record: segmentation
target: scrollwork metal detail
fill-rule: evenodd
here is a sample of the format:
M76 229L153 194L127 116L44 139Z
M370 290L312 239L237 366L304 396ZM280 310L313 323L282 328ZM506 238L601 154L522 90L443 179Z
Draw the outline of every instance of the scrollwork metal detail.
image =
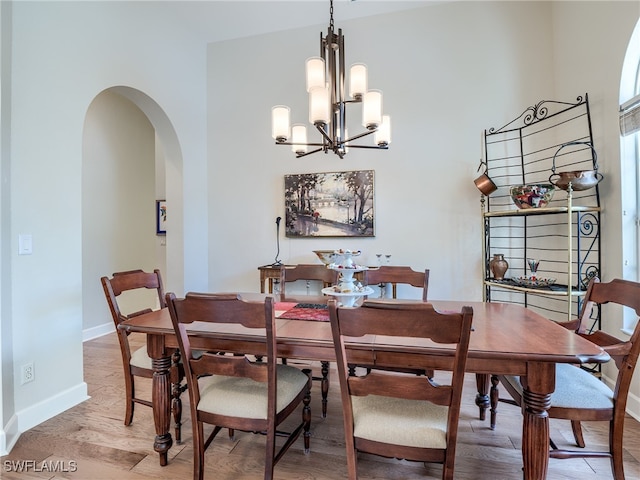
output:
M512 129L520 128L531 125L546 118L550 112L554 112L557 106L559 108L566 105L573 106L578 105L584 101L584 96L578 96L575 103L557 101L543 100L537 103L536 105L528 107L516 118L499 128L492 127L488 131L489 134L494 134L503 132Z

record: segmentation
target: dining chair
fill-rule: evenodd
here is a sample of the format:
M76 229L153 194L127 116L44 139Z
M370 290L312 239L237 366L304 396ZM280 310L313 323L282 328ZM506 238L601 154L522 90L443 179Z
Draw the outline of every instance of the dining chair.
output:
M118 328L120 323L135 316L150 312L159 308L166 308L164 288L160 271L156 269L152 272L148 272L139 269L114 273L110 279L106 276L101 277L101 282L104 292L115 326L121 352L124 372L126 409L125 413L124 424L128 426L133 422L134 408L136 403L152 407L152 401L136 396L135 377L152 378L154 373L151 359L148 355L146 343L143 347L133 350L129 342L129 332ZM180 397L187 385L181 383L184 376L179 353L176 349L172 358L171 376L172 388L172 410L174 418L176 443L181 443L181 425L182 405ZM143 303L151 307L126 313L122 310L130 310L123 305L136 305L132 308L138 309ZM126 300L118 302L126 296Z
M397 298L397 284L403 284L408 285L422 289L422 300L426 303L429 283L429 269L425 269L424 272L414 270L410 267L406 266L381 266L378 268L367 269L364 273L364 283L369 286L390 283L392 286L392 298Z
M299 264L291 268L280 268L280 292L282 300L286 302L286 285L298 281L306 281L307 296L309 293L311 282L320 282L323 288L328 287L336 283L338 279L338 271L329 269L326 265L312 264Z
M330 319L338 369L343 410L348 476L350 480L357 480L357 453L364 452L386 457L443 464L442 479L453 479L455 454L461 399L473 314L471 307L463 307L461 312L440 313L429 303L403 303L366 300L360 308L338 307L335 300L329 300ZM387 371L373 370L364 376L351 376L348 370L351 354L347 347L352 338L366 335L381 335L387 337L410 337L417 340L428 339L437 344L450 344L456 347L449 350L440 349L437 355L440 369L452 371L450 384L436 384L427 377ZM374 362L385 363L383 358L373 358Z
M385 285L390 283L392 286L391 298L397 298L397 285L399 284L411 286L422 290L422 301L426 303L427 299L429 282L429 268L422 271L416 271L408 266L380 266L379 268L369 269L364 272L364 284L369 286L376 285ZM423 374L433 379L435 372L432 370L407 370L407 372L411 372L422 375ZM351 373L355 375L355 369L352 365Z
M338 279L338 271L330 269L325 265L312 264L299 264L294 267L280 269L280 297L282 301L287 301L286 285L298 281L306 281L307 292L310 287L310 282L321 282L322 288L325 288L337 283ZM321 376L314 376L313 379L321 382L322 401L322 417L326 419L328 406L327 401L329 386L329 361L321 361ZM285 357L284 362L288 360Z
M548 412L550 418L571 420L576 445L581 448L586 448L580 421L609 421L609 440L608 451L596 451L559 449L551 439L550 458L566 459L570 458L599 457L610 458L614 480L624 480L623 455L623 441L625 412L629 389L640 350L640 322L636 323L635 329L628 340L621 340L601 330L590 333L587 326L593 308L599 305L615 304L635 310L635 316L640 316L640 283L620 279L616 279L606 283L601 283L598 278L593 278L589 284L580 314L577 322L570 322L570 326L575 328L575 333L602 347L613 359L618 370L613 389L590 372L580 366L564 364L556 364L556 388L552 395ZM518 406L523 406L523 388L520 378L515 376L499 376L500 381Z
M184 364L189 392L194 444L194 480L202 480L204 475L205 451L223 427L233 431L259 432L266 435L264 480L273 479L274 467L297 438L303 433L305 454L309 452L310 436L310 402L311 374L309 370L303 370L277 362L276 329L273 297L268 297L262 302L248 302L233 294L188 293L183 299L177 299L173 293L168 293L166 297L170 314L180 349L184 356ZM265 357L261 362L251 361L244 355L226 355L206 351L194 357L188 330L194 322L204 322L233 328L243 327L255 335L265 335ZM302 404L302 419L289 433L278 431L277 427L295 411ZM286 436L284 443L276 453L276 435ZM207 439L204 435L204 423L215 426Z

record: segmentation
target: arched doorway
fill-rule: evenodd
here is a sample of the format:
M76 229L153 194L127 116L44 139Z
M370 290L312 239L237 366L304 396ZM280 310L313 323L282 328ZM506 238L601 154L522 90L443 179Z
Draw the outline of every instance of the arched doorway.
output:
M112 87L98 94L88 108L83 133L83 161L82 184L83 331L85 340L110 332L113 328L99 280L102 275L109 275L116 271L140 268L147 270L160 267L166 284L174 290L181 290L183 279L182 236L174 233L182 231L181 182L165 182L169 171L169 178L175 178L174 172L182 172L182 158L175 132L167 116L157 103L140 91L127 87ZM166 200L169 211L166 236L156 235L156 200Z

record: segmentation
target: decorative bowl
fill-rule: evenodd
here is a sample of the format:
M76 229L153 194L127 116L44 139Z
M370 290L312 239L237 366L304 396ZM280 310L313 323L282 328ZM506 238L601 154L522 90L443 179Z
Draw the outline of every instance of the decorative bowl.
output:
M596 171L598 170L584 170L582 171L572 171L553 174L548 179L557 187L563 190L568 190L568 189L570 183L573 191L583 191L595 187L604 176ZM553 180L554 175L558 177L557 179Z
M540 278L532 277L534 278L522 277L513 277L512 280L515 284L522 287L533 288L543 288L552 286L556 280L552 278Z
M521 209L540 208L546 207L551 200L553 196L555 189L554 185L550 184L532 184L530 185L524 185L512 186L510 190L510 194L513 201L516 206Z
M314 250L313 253L315 253L319 260L326 265L330 265L330 264L334 263L336 256L335 250Z

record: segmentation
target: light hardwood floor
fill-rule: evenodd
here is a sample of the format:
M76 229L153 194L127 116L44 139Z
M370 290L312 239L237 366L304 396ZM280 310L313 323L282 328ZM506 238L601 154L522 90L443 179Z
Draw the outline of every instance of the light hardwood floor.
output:
M10 454L0 458L0 478L9 480L50 479L89 479L93 480L186 479L192 478L192 453L191 428L187 393L183 394L184 409L183 444L171 447L169 465L160 468L157 454L152 449L154 433L151 409L137 404L133 425L123 426L124 398L120 356L116 338L113 334L84 343L84 369L91 399L23 433ZM462 480L500 480L521 478L521 415L516 407L501 403L496 431L488 429L488 421L480 422L475 404L475 377L469 373L466 382L460 423L455 472L455 478ZM318 384L314 382L312 405L312 425L311 454L303 455L301 439L291 448L276 467L275 474L277 479L332 480L346 478L346 466L338 383L331 383L327 418L322 419ZM207 468L204 478L212 480L262 479L264 440L262 436L237 432L235 442L224 435L215 441L206 454ZM441 479L441 467L362 455L359 459L360 478L386 480ZM612 478L608 459L577 460L550 460L548 479L553 480L570 479L600 480ZM625 466L627 479L640 479L640 424L628 416L625 437ZM595 447L606 444L607 434L606 424L589 423L584 425L586 445ZM552 437L559 446L571 445L572 435L568 422L551 420ZM150 381L138 381L138 391L150 393ZM14 471L22 465L28 469L22 472ZM138 338L136 342L141 346L144 339Z

